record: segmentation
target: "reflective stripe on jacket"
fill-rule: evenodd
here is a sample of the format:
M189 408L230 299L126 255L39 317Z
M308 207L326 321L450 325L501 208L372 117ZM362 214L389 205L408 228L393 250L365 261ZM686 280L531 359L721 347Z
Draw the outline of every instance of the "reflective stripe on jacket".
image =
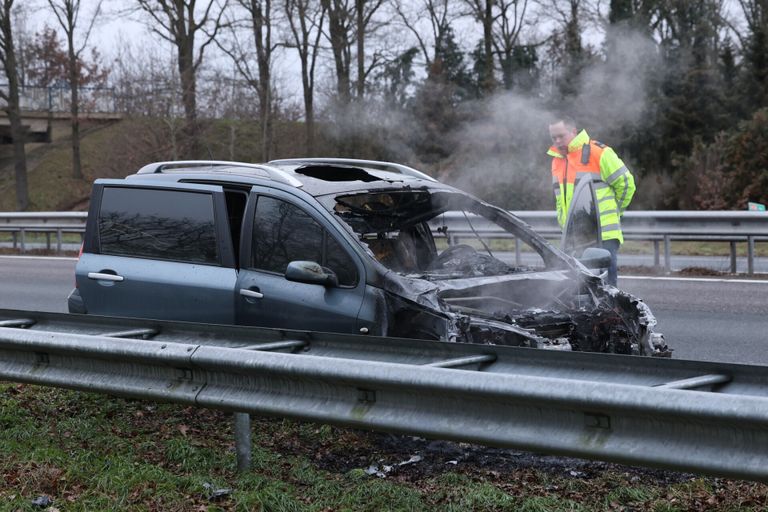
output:
M552 179L556 203L558 222L563 229L567 219L570 203L577 185L585 180L594 181L596 198L600 215L601 240L617 239L623 244L623 236L620 225L621 216L630 203L635 191L634 178L625 165L612 148L590 139L586 131L582 130L568 145L568 153L565 157L554 147L549 148L548 155L552 156Z

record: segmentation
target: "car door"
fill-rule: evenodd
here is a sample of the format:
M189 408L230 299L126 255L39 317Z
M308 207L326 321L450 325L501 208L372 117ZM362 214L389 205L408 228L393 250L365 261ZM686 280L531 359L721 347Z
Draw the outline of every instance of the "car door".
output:
M234 289L236 278L231 238L222 188L218 186L171 183L138 183L121 180L98 180L95 186L83 252L76 266L76 283L88 314L94 314L234 324Z
M561 247L564 252L576 257L580 257L584 250L589 247L601 247L600 236L600 218L592 181L582 180L577 185L567 213L566 224L562 234Z
M307 203L288 194L277 191L256 189L252 192L246 214L241 255L241 268L237 283L237 323L249 325L321 331L353 333L357 331L357 317L362 304L365 287L364 269L359 259L349 247L349 242L339 235L332 223ZM286 265L293 261L312 261L334 271L338 278L338 287L292 281L285 278Z

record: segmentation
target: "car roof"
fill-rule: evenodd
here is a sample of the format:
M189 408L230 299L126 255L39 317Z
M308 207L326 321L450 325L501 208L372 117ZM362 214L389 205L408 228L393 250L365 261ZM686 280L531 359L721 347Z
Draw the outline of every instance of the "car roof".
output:
M222 181L240 184L262 184L266 180L297 188L315 197L331 194L351 193L384 189L427 188L431 189L456 190L427 175L409 167L395 163L367 160L324 158L299 158L297 159L275 160L265 164L255 164L239 162L204 160L158 162L143 166L132 178L148 178L156 176L179 181Z

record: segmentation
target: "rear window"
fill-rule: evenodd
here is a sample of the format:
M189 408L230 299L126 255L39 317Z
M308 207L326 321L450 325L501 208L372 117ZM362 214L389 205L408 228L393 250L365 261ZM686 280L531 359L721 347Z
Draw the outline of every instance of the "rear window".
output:
M213 195L205 193L165 190L123 188L107 187L103 191L98 223L100 252L104 254L209 264L219 263L215 230Z

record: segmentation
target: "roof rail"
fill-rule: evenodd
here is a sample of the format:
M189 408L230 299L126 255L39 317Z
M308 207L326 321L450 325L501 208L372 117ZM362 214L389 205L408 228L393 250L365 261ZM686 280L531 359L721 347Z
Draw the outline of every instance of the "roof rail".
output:
M356 159L334 158L298 158L294 159L283 159L270 161L269 164L310 164L314 163L348 165L366 166L376 168L380 170L388 171L430 181L437 182L438 180L422 172L407 166L395 163L380 161Z
M136 174L148 174L161 173L166 170L174 168L209 167L243 167L260 170L266 173L269 178L282 183L296 187L301 187L302 183L297 179L286 172L280 169L272 167L242 162L210 160L183 160L179 161L168 161L151 163L142 167Z

